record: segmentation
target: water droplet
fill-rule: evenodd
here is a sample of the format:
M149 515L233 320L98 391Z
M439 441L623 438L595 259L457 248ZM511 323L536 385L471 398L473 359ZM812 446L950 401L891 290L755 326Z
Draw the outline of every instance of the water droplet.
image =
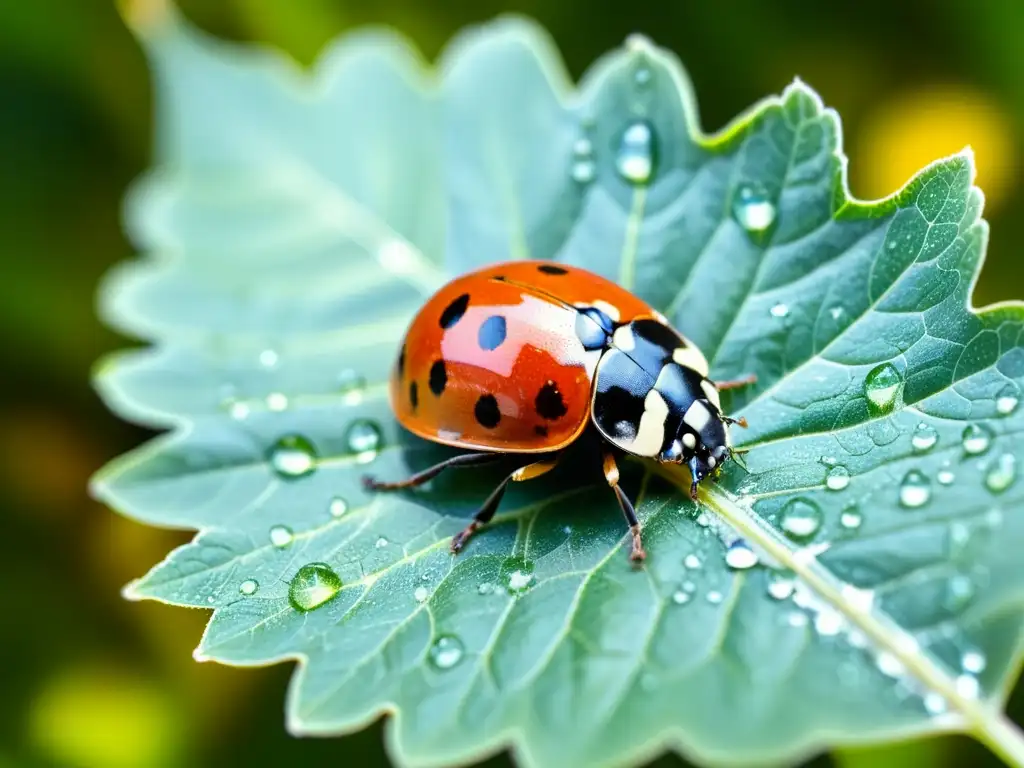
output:
M414 591L414 598L417 603L421 603L427 600L429 596L429 592L427 588L423 586L418 586Z
M946 712L948 707L946 700L941 694L934 692L928 692L923 699L923 704L927 712L932 715L940 715Z
M260 352L259 357L259 362L262 367L269 368L275 367L278 363L279 357L276 351L268 348Z
M822 636L829 637L838 635L842 630L845 624L843 617L839 612L832 609L823 607L815 616L814 621L815 630Z
M911 442L913 450L918 453L923 453L928 451L936 445L938 439L938 435L935 429L923 422L918 424L912 436Z
M904 476L899 489L899 501L902 506L913 509L921 507L929 501L931 496L931 482L920 470L911 470Z
M293 607L303 612L312 610L331 600L343 586L340 578L330 566L321 562L314 562L302 566L291 580L288 594L289 600Z
M976 587L973 581L964 574L957 574L950 578L947 587L946 594L943 603L948 610L955 613L962 612L973 599L976 593Z
M634 80L638 85L643 86L649 83L652 77L651 72L648 68L644 67L637 70L634 74Z
M269 533L270 542L274 547L281 548L287 547L293 542L294 536L292 531L289 527L282 525L276 525L270 528Z
M829 313L833 320L837 320L843 315L844 311L843 307L839 306L836 306L829 309Z
M820 508L814 503L804 498L795 498L786 503L782 510L780 524L782 529L790 538L800 542L808 540L818 532L822 523L822 514Z
M236 401L231 404L229 411L231 418L241 421L247 418L250 413L250 408L247 403L240 401Z
M784 572L773 572L768 580L767 591L769 595L776 600L785 600L791 597L795 590L796 582L792 575Z
M342 395L344 403L350 405L358 404L362 399L363 393L366 387L366 383L365 378L354 369L345 369L338 375L338 391Z
M511 557L504 561L499 570L499 574L509 593L515 595L520 594L528 590L534 582L534 564L520 557Z
M1019 388L1011 382L1001 389L996 398L996 410L999 415L1009 415L1013 413L1018 405L1020 397Z
M809 622L808 616L804 612L797 610L789 612L786 618L787 620L787 624L792 627L805 627Z
M656 157L656 145L654 132L650 124L643 121L637 121L627 126L621 136L616 161L616 167L622 178L633 184L639 185L648 183L654 172Z
M964 652L961 658L961 664L964 672L977 675L984 671L987 665L987 661L984 655L980 652L976 650L969 650Z
M856 505L852 505L843 509L840 515L840 525L847 530L856 530L863 524L863 516L859 509Z
M477 592L481 595L488 595L492 594L495 590L495 585L489 582L483 582L478 585Z
M696 519L696 523L700 526L704 528L708 528L712 520L705 510L701 510Z
M692 581L687 580L682 583L682 589L688 593L693 594L696 590L696 584Z
M680 588L673 593L672 598L673 603L680 605L688 603L691 599L691 594Z
M442 635L435 640L429 651L429 657L432 664L438 669L445 670L455 667L462 659L464 655L464 648L462 642L456 637L452 635Z
M964 674L958 676L955 680L955 686L959 694L965 698L974 699L978 699L980 692L980 687L978 679L971 675Z
M737 570L744 570L749 569L757 565L759 561L758 556L752 548L744 541L741 539L732 543L726 551L725 557L725 561L728 567Z
M345 434L345 443L351 453L355 454L357 463L364 464L373 461L377 456L382 444L382 437L380 429L374 422L366 419L358 419L350 424Z
M578 160L573 163L571 167L570 174L573 180L581 184L586 184L592 182L596 175L596 166L592 160Z
M258 591L259 585L255 579L247 579L242 581L239 587L239 592L244 595L249 596L253 595Z
M381 536L376 540L375 544L375 548L380 549L387 547L389 543L388 538Z
M984 482L987 488L994 493L1001 493L1012 485L1016 476L1016 459L1014 455L1009 453L1002 453L986 473Z
M865 378L864 390L871 412L876 415L890 413L902 404L902 395L905 381L902 376L893 364L888 362L877 366L870 371Z
M348 510L348 504L346 500L340 497L334 497L329 504L329 513L332 517L337 518L343 516Z
M890 678L897 678L903 676L906 672L905 665L894 655L887 651L881 651L876 658L876 665L880 672Z
M836 465L827 472L826 479L826 486L829 490L838 491L847 488L850 483L851 477L849 470L844 465Z
M272 467L278 475L286 479L291 479L301 477L313 472L316 466L316 452L311 442L302 436L296 435L288 435L279 439L269 450L268 459Z
M762 233L769 229L775 221L777 213L775 206L764 189L759 186L747 184L742 186L737 190L732 205L732 212L735 219L745 230L751 233Z
M206 599L206 600L208 604L212 604L215 602L215 598L213 595L209 595Z
M715 604L719 604L723 601L724 597L720 591L716 590L710 590L706 595L706 599L708 603Z
M774 317L781 318L786 317L789 313L789 309L787 305L783 303L779 303L770 308L770 314Z
M698 556L694 554L689 554L684 559L684 566L689 569L697 569L701 568L702 564L701 560Z
M953 472L948 469L942 469L937 473L936 478L939 484L949 486L955 481L955 476Z
M266 404L268 409L272 411L278 412L286 410L288 406L288 397L282 393L275 392L267 395L266 398Z
M966 454L973 456L981 455L989 449L993 436L991 429L984 425L974 424L970 424L963 430L962 437L962 446Z

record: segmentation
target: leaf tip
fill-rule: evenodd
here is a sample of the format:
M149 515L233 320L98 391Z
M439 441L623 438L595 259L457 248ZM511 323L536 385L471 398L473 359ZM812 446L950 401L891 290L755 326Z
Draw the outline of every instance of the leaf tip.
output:
M205 653L201 645L195 648L192 653L193 660L198 663L204 663L213 661L213 658L206 653Z
M141 582L141 579L134 579L123 586L121 590L121 597L128 601L135 602L139 602L145 599L146 596L140 592L138 588Z

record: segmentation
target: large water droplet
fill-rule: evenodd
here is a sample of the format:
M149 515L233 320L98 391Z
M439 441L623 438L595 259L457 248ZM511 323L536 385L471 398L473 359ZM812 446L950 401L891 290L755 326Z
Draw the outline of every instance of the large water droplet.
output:
M316 464L316 453L312 443L301 435L288 435L279 439L271 448L268 454L268 459L272 467L278 475L286 479L292 479L304 476L314 471Z
M1020 397L1019 388L1012 381L1003 387L997 395L995 403L997 413L1004 416L1012 414L1016 409L1019 403Z
M744 540L740 539L732 543L726 551L725 557L725 561L728 567L735 570L744 570L749 569L758 564L759 560L758 556L755 552Z
M758 234L766 231L774 224L777 213L776 207L764 189L758 185L744 184L737 190L732 205L732 213L738 224L748 232Z
M253 595L258 591L259 585L255 579L247 579L242 581L239 587L239 592L244 595L249 596Z
M913 450L918 453L923 453L932 449L936 444L938 440L938 435L935 429L922 421L917 426L911 438L911 442Z
M656 139L652 126L644 121L638 121L628 125L622 133L616 158L616 167L622 178L633 184L639 185L648 183L654 173L656 161Z
M1002 453L994 462L985 475L985 485L992 493L1001 493L1012 485L1016 477L1016 459L1014 455L1009 453Z
M931 499L931 482L920 470L910 470L905 475L900 485L899 492L899 500L901 505L907 508L918 508L924 505Z
M890 413L902 404L902 395L905 381L902 376L893 364L888 362L877 366L870 371L865 378L864 390L871 412L876 415L880 415Z
M288 595L291 605L298 610L304 612L312 610L331 600L343 586L340 578L330 566L321 562L314 562L302 566L291 580Z
M986 452L989 448L994 436L992 430L984 424L970 424L962 431L962 446L965 453L972 456L980 455Z
M421 603L427 600L429 596L429 590L423 586L418 586L414 591L414 599L417 603Z
M271 543L274 547L281 548L289 546L293 541L294 535L291 529L284 525L275 525L269 529L269 536Z
M456 666L462 659L464 655L464 647L461 641L454 635L442 635L435 640L429 651L429 658L433 666L441 670L447 670Z
M850 483L851 477L849 470L844 465L836 465L829 469L826 476L826 486L829 490L838 491L842 490L848 487Z
M334 497L329 503L328 510L331 517L337 518L343 516L348 510L348 504L346 500L340 497Z
M534 583L534 564L520 557L510 557L503 562L499 570L499 575L509 593L515 595L523 593L529 589Z
M785 572L773 572L769 578L767 586L767 592L773 599L780 600L786 600L792 596L795 590L796 582L792 574Z
M366 387L366 383L365 378L354 369L345 369L338 375L338 390L342 397L344 403L351 405L358 404L362 399L363 393Z
M840 515L840 526L847 530L855 530L860 528L863 522L863 516L859 508L854 504L843 509Z
M976 675L984 671L987 665L987 661L984 655L979 651L971 649L963 652L961 659L961 665L964 672Z
M359 419L352 422L345 433L345 443L351 453L355 454L357 463L365 464L374 460L378 454L382 444L382 433L376 423L367 419Z
M812 501L802 498L795 498L786 503L781 512L780 524L783 531L792 539L801 542L811 539L820 529L822 522L822 514L820 508Z

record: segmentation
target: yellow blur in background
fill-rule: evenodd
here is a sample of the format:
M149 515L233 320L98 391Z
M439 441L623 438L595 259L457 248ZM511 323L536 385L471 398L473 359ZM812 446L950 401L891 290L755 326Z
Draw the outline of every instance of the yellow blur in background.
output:
M101 273L133 252L121 233L120 201L126 185L147 167L152 120L149 75L138 47L108 0L35 0L0 4L0 229L4 280L0 281L0 318L6 350L0 409L0 515L0 591L6 617L0 637L0 765L33 768L199 768L228 765L385 765L380 726L340 740L292 740L284 731L283 704L289 669L233 670L191 659L209 612L124 601L119 591L189 536L137 525L87 499L87 479L101 464L150 437L107 413L89 387L90 366L102 353L128 344L100 325L94 313L94 290ZM679 54L693 77L705 130L714 131L752 103L800 75L843 115L852 192L863 199L884 196L899 188L921 165L971 145L993 234L974 304L1024 296L1024 264L1015 253L1024 233L1024 188L1020 173L1024 107L1024 3L967 4L957 0L865 1L852 6L742 0L728 4L656 1L600 6L581 0L379 0L192 0L181 4L195 23L228 39L268 41L308 65L329 38L364 23L389 23L412 38L432 58L457 29L511 10L534 16L553 34L575 78L598 56L638 30ZM816 760L819 765L994 765L992 758L968 740L947 738L922 744L852 751ZM1020 721L1024 703L1018 694L1009 709ZM681 764L667 756L658 765Z

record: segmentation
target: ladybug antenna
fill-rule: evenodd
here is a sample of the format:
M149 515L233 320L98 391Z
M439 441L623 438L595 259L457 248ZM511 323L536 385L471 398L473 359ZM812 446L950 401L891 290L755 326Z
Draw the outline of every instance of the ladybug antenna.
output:
M745 417L734 418L726 416L724 416L723 419L725 423L730 425L734 424L739 426L742 428L748 428L748 423Z

